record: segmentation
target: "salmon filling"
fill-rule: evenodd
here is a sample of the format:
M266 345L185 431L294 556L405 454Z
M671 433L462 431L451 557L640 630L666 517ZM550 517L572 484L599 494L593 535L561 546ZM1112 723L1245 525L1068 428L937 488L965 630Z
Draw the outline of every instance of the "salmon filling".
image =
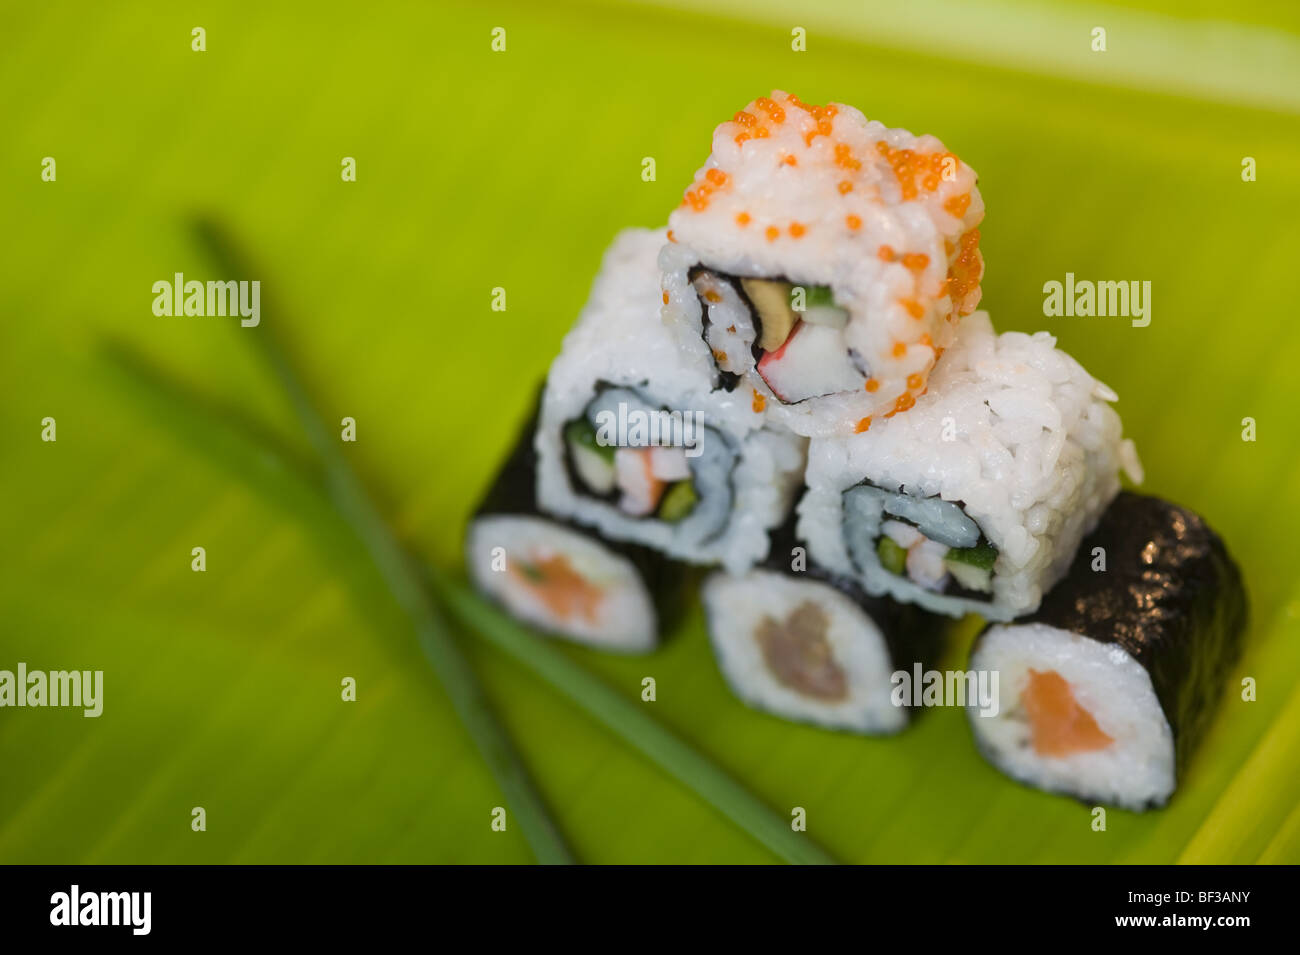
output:
M594 585L574 569L566 555L558 554L530 562L520 560L510 564L510 571L523 586L538 597L558 619L568 620L578 615L593 624L604 594L602 589Z
M765 616L755 632L755 638L762 651L765 663L780 684L803 695L827 702L837 702L848 698L848 685L844 671L835 661L826 635L829 621L824 609L806 600L797 606L782 623L769 616Z
M1029 719L1034 749L1040 755L1050 757L1065 757L1078 753L1103 749L1115 741L1102 731L1091 714L1078 704L1068 682L1058 673L1051 670L1040 672L1030 668L1029 681L1021 699Z

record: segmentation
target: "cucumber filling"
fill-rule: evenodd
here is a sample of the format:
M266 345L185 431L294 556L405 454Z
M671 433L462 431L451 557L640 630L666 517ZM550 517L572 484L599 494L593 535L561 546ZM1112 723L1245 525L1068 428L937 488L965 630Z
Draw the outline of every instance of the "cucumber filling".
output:
M668 522L678 522L690 516L699 500L684 449L675 447L616 447L599 443L595 426L586 418L570 421L564 428L565 442L574 474L586 490L597 496L606 497L617 494L619 508L633 516L653 516Z
M836 393L861 389L870 373L859 355L845 345L843 334L850 313L836 304L830 286L800 285L783 280L747 277L735 278L701 269L691 277L705 309L705 336L720 370L730 374L745 374L749 369L747 362L751 355L757 372L780 403L789 404ZM749 313L736 320L736 309Z
M993 570L998 554L997 549L982 536L973 547L952 547L945 541L932 538L915 525L906 520L888 519L881 524L882 535L876 541L875 550L881 566L888 572L907 579L926 589L941 593L950 591L953 583L962 590L985 594L991 593ZM940 536L951 539L948 533L941 531Z

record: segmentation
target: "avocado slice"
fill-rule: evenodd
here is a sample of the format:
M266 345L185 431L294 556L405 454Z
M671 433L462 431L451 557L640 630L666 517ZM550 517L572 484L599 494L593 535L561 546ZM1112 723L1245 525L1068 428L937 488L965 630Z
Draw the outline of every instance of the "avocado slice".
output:
M676 522L686 517L693 509L698 499L693 487L693 482L689 479L673 482L664 494L658 509L658 517L662 520L670 522Z
M789 283L755 278L741 278L740 282L743 290L757 312L760 325L759 347L765 351L775 351L785 343L799 317L790 306L790 291L792 287Z
M887 536L882 536L877 542L877 555L882 566L886 570L893 574L901 576L904 572L906 564L907 552L902 546Z

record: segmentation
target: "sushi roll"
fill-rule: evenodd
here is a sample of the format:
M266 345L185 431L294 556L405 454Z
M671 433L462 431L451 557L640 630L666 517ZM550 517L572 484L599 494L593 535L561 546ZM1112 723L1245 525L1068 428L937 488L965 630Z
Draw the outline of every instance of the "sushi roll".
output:
M924 390L930 370L953 337L957 322L977 307L983 270L978 229L984 210L974 171L934 138L888 128L841 103L815 107L778 90L751 103L714 130L711 155L669 220L672 241L661 253L663 315L694 362L708 366L719 386L764 398L772 420L806 437L851 432L864 418L908 409Z
M1079 552L1068 574L1029 620L989 627L973 645L971 668L998 672L1002 698L996 717L968 713L980 751L1001 771L1033 787L1135 810L1166 804L1214 716L1230 671L1240 657L1247 618L1247 600L1240 571L1213 530L1198 515L1157 498L1121 492Z
M1050 334L995 333L986 313L979 312L964 321L956 342L936 369L927 392L907 414L879 419L857 436L812 440L807 475L809 490L799 505L799 532L813 558L831 570L851 577L867 590L955 617L972 611L992 620L1009 620L1037 609L1043 594L1065 574L1083 536L1093 528L1120 488L1120 470L1140 482L1141 470L1132 442L1121 438L1121 420L1109 403L1117 396L1058 347Z
M536 459L533 443L534 414L469 524L466 542L467 563L472 584L484 595L519 620L540 630L600 649L629 652L651 651L684 604L685 569L682 565L644 547L606 541L591 530L539 512L536 501Z
M806 439L766 427L759 406L723 391L714 391L708 371L683 359L678 343L660 319L656 254L665 241L665 232L631 229L620 234L607 253L588 302L549 371L537 434L539 505L549 513L590 526L607 539L634 542L696 564L721 563L734 570L744 570L767 554L769 531L787 517L804 469Z
M901 605L888 598L870 598L856 584L813 565L801 570L791 525L776 536L770 556L763 564L739 575L716 571L704 581L702 596L715 658L732 691L746 704L779 717L862 734L890 734L904 729L912 717L912 708L893 701L893 674L920 666L930 670L939 658L948 621L914 606Z

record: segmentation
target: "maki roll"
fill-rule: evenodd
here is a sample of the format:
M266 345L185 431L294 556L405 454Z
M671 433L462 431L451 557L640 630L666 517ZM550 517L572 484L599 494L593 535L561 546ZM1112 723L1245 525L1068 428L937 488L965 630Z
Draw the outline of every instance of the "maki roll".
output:
M589 529L540 513L536 501L536 459L533 443L535 413L467 527L466 555L470 578L479 591L520 621L544 631L601 649L641 653L655 648L663 631L682 606L685 575L683 566L645 547L606 541Z
M850 576L868 590L956 617L971 611L993 620L1008 620L1037 609L1043 594L1065 574L1080 542L1119 491L1121 469L1138 482L1142 474L1132 442L1121 438L1121 420L1109 404L1117 396L1058 347L1050 334L995 333L986 313L965 319L956 342L933 374L928 391L907 414L882 418L854 437L813 439L810 447L806 494L799 505L799 533L813 558L834 572Z
M718 386L763 398L773 421L807 436L852 432L862 419L908 408L924 390L931 368L953 337L958 320L976 309L983 267L977 227L985 212L973 170L934 138L887 127L840 103L816 107L778 90L751 103L714 131L711 154L669 220L672 241L661 254L665 316L694 362L708 366Z
M968 714L979 748L999 770L1033 787L1136 810L1163 805L1171 797L1191 755L1205 734L1223 694L1226 678L1241 654L1248 604L1239 570L1216 533L1196 514L1157 498L1121 492L1082 547L1068 574L1029 620L989 627L977 640L970 659L972 669L998 671L1003 697L996 717Z
M863 734L886 734L901 731L910 721L912 710L893 701L893 674L919 665L930 670L941 653L948 620L915 607L898 604L890 598L870 598L854 583L813 566L798 571L792 523L774 539L772 552L765 563L739 576L719 571L706 578L702 592L712 646L719 668L736 696L748 705L787 719Z
M537 436L539 505L547 512L595 528L607 539L635 542L697 564L721 563L741 571L766 555L769 530L786 518L804 469L806 440L765 427L759 405L713 389L708 371L685 360L675 339L660 320L656 255L665 240L663 231L630 230L621 233L608 251L589 300L551 368L545 390Z

